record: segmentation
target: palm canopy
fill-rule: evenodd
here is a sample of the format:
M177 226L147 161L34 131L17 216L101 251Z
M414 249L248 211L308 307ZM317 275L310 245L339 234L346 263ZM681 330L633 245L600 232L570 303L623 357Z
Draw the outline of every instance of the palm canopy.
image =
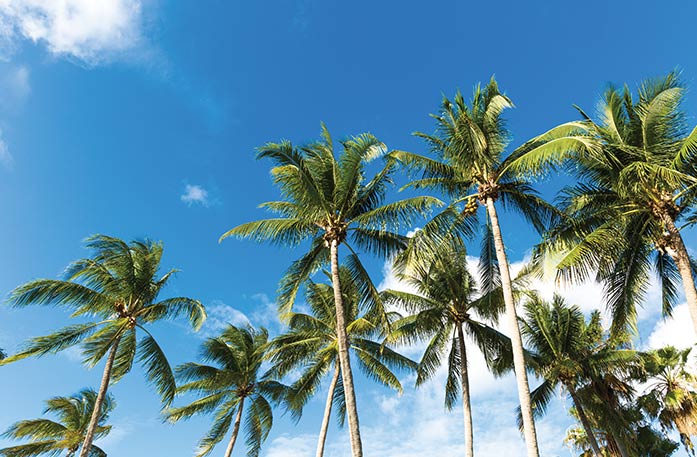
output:
M596 149L594 141L586 135L584 122L573 122L561 125L527 142L510 153L506 153L511 137L502 114L505 109L514 107L512 101L501 92L493 76L486 86L476 85L469 105L459 90L452 101L444 96L439 114L430 115L436 122L435 134L416 132L416 136L423 138L430 146L435 158L402 151L395 151L390 155L412 169L421 171L421 177L409 183L406 187L435 189L450 197L452 206L468 202L464 210L465 214L476 214L478 200L483 203L488 198L501 201L504 206L518 213L541 232L555 218L555 209L540 198L529 179L544 172L547 165L560 163L576 154ZM442 220L434 219L433 224L453 223L453 218L449 217ZM471 225L465 224L459 231L472 234ZM433 226L434 232L440 232L444 229ZM452 211L451 205L445 211ZM464 221L456 220L462 226Z
M697 376L691 372L688 366L692 348L681 350L669 346L643 354L645 373L641 380L648 383L647 392L638 399L638 403L651 418L657 419L664 431L677 430L680 435L680 439L685 448L693 456L695 452L691 437L697 435Z
M621 446L631 447L635 411L628 409L623 402L632 403L634 393L630 378L640 364L639 353L627 347L628 335L608 335L602 327L600 313L595 310L587 321L579 307L566 305L562 297L555 295L551 304L534 295L525 305L525 318L521 320L521 327L528 349L528 364L542 379L542 383L532 392L533 410L537 416L544 414L556 388L561 384L571 396L577 414L583 425L587 437L595 441L598 435L604 436L616 446L618 442Z
M55 415L58 420L44 419L27 420L18 422L10 426L3 436L7 438L18 439L28 439L31 443L0 449L0 455L7 457L30 457L44 455L57 455L63 452L67 452L69 456L73 456L82 444L94 407L97 394L93 389L84 389L76 394L68 397L55 397L46 401L46 407L42 413ZM116 405L113 398L110 394L102 405L95 435L97 438L106 436L111 431L111 426L105 425L111 412ZM89 457L106 457L106 453L97 446L92 446Z
M525 317L522 321L522 333L526 341L529 354L529 365L544 381L532 394L536 414L543 414L556 387L560 384L572 393L575 389L583 386L593 377L601 377L606 370L625 370L637 362L637 353L633 350L617 348L603 342L604 332L599 311L594 311L587 322L579 306L567 305L561 296L555 294L551 304L534 295L525 305Z
M430 208L442 203L433 197L415 197L383 205L386 193L392 183L392 176L395 170L395 161L386 154L386 146L372 135L367 133L354 136L340 142L341 153L337 154L333 140L323 124L321 140L297 148L289 141L267 144L259 148L257 158L270 158L275 165L271 172L274 182L280 189L283 199L259 205L275 213L280 217L241 224L223 234L221 240L230 236L249 238L291 246L310 240L312 245L307 253L292 264L280 284L279 307L284 314L289 312L300 287L309 276L329 261L329 248L332 241L349 246L356 271L365 272L355 250L362 249L387 258L405 246L405 237L397 233L400 228L408 227L413 218L425 215ZM366 167L377 159L386 159L376 174L368 179ZM372 299L376 299L377 292L367 276L363 274L364 287L371 292Z
M559 199L559 207L566 215L546 236L538 251L560 253L557 268L561 278L578 282L594 275L604 286L608 307L613 315L613 331L620 331L627 325L634 326L636 321L636 304L643 302L652 270L661 282L663 312L668 316L679 297L677 281L682 277L689 303L693 301L688 287L694 290L689 257L680 235L681 229L695 222L695 205L697 194L697 127L691 131L686 129L686 117L682 107L685 89L675 72L663 78L647 80L640 87L636 98L626 85L623 89L611 87L606 90L600 103L598 120L593 120L584 113L586 133L602 146L602 154L575 155L571 168L580 180L577 184L564 190Z
M416 385L421 385L433 376L447 354L448 374L446 389L445 404L448 409L452 408L460 393L462 372L461 360L467 360L461 350L466 344L460 338L469 336L484 355L488 364L505 357L510 357L510 339L493 327L504 307L501 289L491 284L480 288L469 270L464 244L455 242L423 245L417 255L418 260L403 266L397 276L415 292L387 290L382 293L385 304L402 310L409 315L396 321L390 334L391 339L409 344L429 341L418 367ZM491 280L497 282L495 274Z
M305 294L306 302L309 307L309 313L291 313L288 323L289 327L287 332L277 337L271 342L270 357L274 364L272 371L279 376L285 376L300 368L303 372L290 388L289 405L297 414L318 389L322 380L332 367L339 367L335 308L332 285L308 281ZM399 370L412 370L416 368L416 363L377 340L384 332L379 316L360 313L361 295L360 287L352 280L351 272L345 267L341 267L340 273L345 309L349 347L364 374L370 378L401 393L402 386L395 372ZM338 384L334 393L334 402L339 405L337 419L343 424L345 417L345 405L342 385ZM390 319L396 317L391 312Z
M12 290L9 299L10 306L21 307L33 304L56 305L71 309L73 318L89 318L90 322L71 325L49 335L33 338L21 352L2 361L8 363L31 356L40 356L61 351L76 345L81 345L85 364L93 368L114 346L118 349L115 356L111 381L115 382L130 371L136 359L143 365L148 379L156 388L167 405L172 401L176 389L174 375L164 353L146 326L160 320L184 316L195 330L199 329L206 317L205 309L199 301L184 296L158 300L159 294L177 270L171 270L161 276L157 276L163 251L162 243L146 240L127 243L117 238L103 235L96 235L87 239L86 246L94 252L94 256L76 261L68 267L63 280L45 279L33 280ZM136 333L139 329L146 335L138 341Z
M278 403L288 392L287 387L276 381L267 373L262 373L262 366L268 346L268 331L263 328L256 330L251 327L236 327L230 324L219 336L207 339L202 346L200 356L203 363L190 362L176 368L177 376L184 383L177 388L180 394L191 393L201 397L187 405L167 410L165 415L169 421L174 422L200 414L214 414L214 422L206 436L200 440L196 455L200 457L208 455L213 449L226 435L236 415L240 418L246 410L245 429L248 456L258 456L263 442L268 435L273 424L272 403ZM233 446L239 425L238 419L233 435ZM227 450L232 453L232 444ZM245 400L249 401L245 410Z

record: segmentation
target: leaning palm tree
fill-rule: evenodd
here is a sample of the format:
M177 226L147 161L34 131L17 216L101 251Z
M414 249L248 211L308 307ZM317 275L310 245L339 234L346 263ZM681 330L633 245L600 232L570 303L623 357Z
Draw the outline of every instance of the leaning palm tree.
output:
M686 115L682 108L685 90L674 71L663 78L646 80L639 89L635 98L628 87L607 89L599 106L599 119L594 121L584 113L588 134L602 143L602 154L575 155L572 170L579 176L579 182L562 193L560 204L567 216L546 237L540 248L541 253L553 251L561 252L557 267L561 278L579 281L594 275L604 286L608 304L613 316L613 330L618 331L636 324L636 305L643 300L653 270L661 281L663 313L668 315L679 298L678 289L681 281L694 326L697 331L697 293L693 277L695 271L681 234L683 229L697 222L695 215L697 199L697 128L686 130Z
M0 455L6 457L30 457L44 455L57 455L62 452L67 452L67 457L73 457L83 444L95 405L98 393L91 389L84 389L76 394L69 397L55 397L48 400L43 413L57 415L57 421L49 419L40 419L20 421L14 424L2 435L7 438L20 439L29 439L31 443L0 449ZM98 417L98 424L94 432L94 438L100 438L105 436L111 431L111 426L105 425L110 413L116 407L112 395L107 395L101 406ZM106 457L106 453L97 446L92 446L88 456L93 457Z
M194 329L198 330L206 318L205 309L199 301L184 297L174 297L158 301L159 294L176 270L171 270L161 277L157 276L163 249L162 243L150 241L135 241L127 243L117 238L96 234L86 240L86 245L95 252L92 257L76 261L67 268L64 280L42 279L31 281L18 287L10 294L9 303L16 307L38 304L64 306L73 310L72 317L91 317L90 322L71 325L49 335L33 338L21 352L2 361L5 364L31 356L40 356L61 351L73 346L82 345L85 365L93 367L106 356L106 363L92 416L79 457L89 455L99 418L99 413L110 383L115 383L131 370L136 357L144 368L148 379L155 387L166 406L172 401L176 388L174 375L162 349L146 327L157 321L185 316ZM138 342L139 331L145 334Z
M279 306L282 315L287 315L301 286L310 275L326 264L330 263L333 286L340 368L345 393L352 452L354 457L362 457L362 451L356 402L349 355L349 347L339 273L339 246L344 245L351 251L345 265L353 270L354 281L359 283L366 306L379 308L379 295L359 259L356 249L360 248L382 256L390 256L405 246L405 237L397 234L396 230L409 224L414 217L424 215L430 207L440 204L439 200L429 197L417 197L382 205L395 168L395 161L388 158L382 168L369 181L366 177L366 166L376 159L385 157L385 145L371 134L363 134L341 141L341 155L336 155L333 141L326 127L322 124L322 140L299 148L287 141L267 144L259 149L258 158L270 158L276 164L271 173L275 182L280 188L284 200L261 204L281 217L242 224L223 234L221 239L234 236L292 246L311 239L310 251L293 263L280 283Z
M522 322L522 332L528 346L530 366L544 381L531 393L535 412L540 415L545 412L555 390L560 385L568 392L590 448L595 456L602 456L601 447L596 436L597 425L605 425L604 436L621 455L628 456L627 446L630 421L626 419L625 409L613 399L618 396L611 391L632 393L626 379L628 374L640 364L637 351L626 348L615 339L606 339L598 310L593 312L588 322L578 306L568 306L561 296L555 295L551 303L546 302L537 296L533 296L525 305L525 318ZM594 415L600 417L600 421L591 419Z
M500 288L493 289L482 295L468 268L464 245L454 243L423 249L419 253L419 261L410 265L398 276L406 285L414 289L415 293L393 290L383 291L385 303L411 314L395 322L390 335L392 339L410 344L427 340L428 344L419 364L416 385L421 385L433 376L447 354L448 372L445 395L445 407L452 410L461 392L464 418L465 446L465 456L470 457L474 455L472 412L471 408L466 336L471 338L484 355L487 362L497 359L510 352L510 339L493 328L488 322L495 323L503 307L503 302Z
M272 371L278 376L284 376L299 369L302 373L292 386L288 398L289 406L298 413L311 397L316 394L324 378L331 372L331 380L329 385L324 413L319 435L316 456L321 457L324 453L326 438L333 404L338 403L338 421L343 425L346 409L343 386L340 380L340 364L338 358L337 332L333 290L331 285L308 281L306 289L306 301L311 313L291 313L287 332L275 338L271 343L270 355L274 365ZM394 351L386 345L375 340L382 332L380 317L360 314L361 297L359 288L352 280L350 271L343 266L339 272L345 308L349 346L360 369L369 377L401 393L402 386L394 370L416 369L416 363Z
M453 206L467 202L463 214L475 214L479 203L485 207L488 218L485 235L491 240L485 244L494 252L485 257L498 264L494 267L499 270L508 323L510 328L519 398L523 413L525 439L529 456L537 457L539 453L530 399L522 342L519 330L509 266L499 220L496 202L519 213L539 231L543 231L554 217L555 210L542 200L534 190L528 178L538 173L549 163L555 163L574 152L591 151L594 147L593 141L583 134L585 128L582 123L573 122L559 126L526 143L509 154L505 153L510 137L502 115L503 110L513 106L511 100L500 91L493 77L486 87L476 86L471 104L466 103L459 91L453 101L444 97L440 113L432 116L436 121L436 134L416 133L428 142L436 158L400 151L391 155L409 167L422 173L421 177L407 185L413 188L431 188L451 197L451 204L445 211L452 211ZM425 236L430 232L442 233L440 215L433 219L439 222L434 230L423 230ZM485 266L489 272L495 268Z
M527 343L527 347L531 354L531 365L537 374L543 378L543 382L531 393L536 412L540 415L544 412L554 390L561 384L571 397L576 413L584 430L586 438L595 456L601 457L602 454L592 426L576 391L578 384L584 381L585 364L597 362L592 357L599 355L593 352L598 336L602 334L600 323L600 314L596 312L592 314L591 319L587 324L579 307L566 305L562 297L555 294L551 304L543 301L536 296L525 304L526 316L522 323L522 333Z
M259 455L261 446L272 428L273 418L271 403L276 403L287 394L287 387L274 380L269 374L261 373L262 366L268 347L268 332L263 328L256 330L251 327L246 328L230 325L217 337L207 339L202 346L201 354L204 364L190 362L176 368L179 379L185 383L178 388L178 393L198 393L200 398L185 406L170 409L165 412L166 418L171 422L197 415L215 412L215 420L207 435L200 440L196 456L201 457L208 455L218 443L224 439L232 423L233 429L224 457L231 457L239 433L242 417L246 414L245 425L246 433L247 455L255 457Z
M681 350L669 346L644 354L644 366L646 370L646 377L641 381L648 381L648 391L639 399L639 403L651 418L657 419L664 431L668 432L674 430L678 431L682 443L688 453L695 456L695 449L691 437L697 435L697 376L689 371L687 366L692 348Z

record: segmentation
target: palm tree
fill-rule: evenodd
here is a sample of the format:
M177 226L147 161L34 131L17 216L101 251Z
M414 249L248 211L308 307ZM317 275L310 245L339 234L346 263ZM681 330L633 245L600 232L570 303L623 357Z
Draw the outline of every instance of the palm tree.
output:
M477 86L469 107L459 91L452 101L444 97L440 113L432 116L436 121L436 133L432 135L421 133L415 134L427 140L437 158L400 151L391 155L411 168L422 171L421 177L408 185L414 188L429 188L443 192L451 198L451 205L445 211L452 211L453 206L466 202L464 214L476 214L478 202L485 206L488 219L486 235L491 240L485 244L496 253L488 256L500 271L501 283L511 337L519 400L523 411L524 431L529 457L537 457L539 453L529 394L529 389L508 261L502 236L496 205L499 201L506 208L518 212L538 230L544 230L555 216L555 210L540 198L527 178L541 172L548 164L555 164L574 153L592 150L595 144L585 135L582 123L563 124L526 143L506 156L505 152L510 136L502 116L503 110L513 106L511 100L500 91L493 77L485 87ZM442 232L439 220L433 232Z
M691 440L691 436L697 435L697 376L688 371L687 366L692 348L681 350L669 346L644 354L644 366L646 370L646 376L642 381L649 383L648 392L639 398L639 403L651 418L657 419L666 433L676 429L680 435L680 440L688 453L695 455L694 445Z
M602 456L594 431L576 391L578 384L583 382L587 364L602 363L602 359L606 354L594 352L598 337L602 332L599 313L593 313L589 322L585 322L584 315L577 306L567 306L561 296L555 295L551 304L546 303L537 296L525 304L526 317L522 323L522 333L531 352L532 366L537 374L543 378L542 384L533 391L532 397L536 413L543 414L552 394L560 383L565 388L571 397L577 416L584 430L586 438L595 456Z
M317 448L316 457L322 457L324 450L331 412L334 402L339 404L338 420L343 425L346 409L343 387L341 383L333 289L331 285L308 281L306 289L306 301L311 313L290 313L288 332L275 338L271 343L270 355L274 365L272 371L278 376L284 376L300 368L303 372L291 387L288 400L291 408L298 413L319 388L322 381L328 373L332 372ZM416 369L416 363L391 349L373 338L381 334L380 317L360 313L361 296L359 288L352 280L350 271L342 266L339 272L346 317L349 347L362 371L369 377L401 393L402 385L393 370Z
M416 216L424 215L431 206L440 204L439 200L429 197L415 197L381 206L395 167L395 161L388 158L382 168L368 181L365 176L368 163L385 156L386 148L378 139L366 133L341 141L342 154L337 158L332 139L326 127L322 124L322 140L297 148L288 141L267 144L259 149L258 158L271 158L276 165L271 171L274 181L280 188L284 200L265 203L260 205L278 214L278 218L261 220L240 225L223 234L221 239L234 236L292 246L311 239L310 250L302 257L293 263L280 283L279 308L283 316L289 312L299 289L308 277L326 263L330 262L336 315L340 368L345 393L352 452L354 457L362 457L362 448L346 330L345 313L339 278L339 245L345 245L351 253L346 262L368 302L374 307L379 307L379 295L360 261L355 248L360 248L382 256L390 256L405 246L405 238L394 231L406 225Z
M155 386L166 406L172 401L176 388L173 372L161 348L146 326L161 320L185 316L194 329L198 330L206 318L205 309L199 301L184 297L175 297L158 301L158 295L176 270L172 270L157 278L163 248L162 243L150 241L135 241L127 243L117 238L96 234L86 240L86 245L95 252L92 257L76 261L67 268L64 280L42 279L31 281L16 288L10 295L9 302L12 306L19 307L35 304L67 306L73 310L72 317L88 316L93 318L90 322L71 325L49 335L33 338L23 351L2 361L3 364L32 356L40 356L61 351L76 345L82 345L85 364L92 368L106 356L106 363L92 416L79 457L89 455L99 418L100 407L105 400L109 383L115 383L131 370L136 356L144 368L147 378ZM138 341L137 333L139 329L146 335Z
M7 457L31 457L45 454L56 455L64 451L68 457L74 456L84 441L98 394L93 389L84 389L76 394L68 397L55 397L48 400L43 413L57 415L57 421L46 419L25 420L14 424L2 435L7 438L19 439L28 438L31 443L0 449L0 455ZM107 395L101 405L94 437L99 438L106 436L111 431L111 426L105 425L110 413L116 407L112 395ZM92 446L88 456L93 457L106 457L106 453L97 446Z
M185 406L166 410L165 415L169 421L173 422L199 414L215 413L215 420L207 435L200 440L196 456L201 457L208 455L225 436L233 423L232 435L224 455L230 457L236 442L247 402L245 423L247 455L255 457L259 455L260 449L272 426L273 418L271 403L278 403L287 393L287 388L267 375L260 372L268 347L268 331L263 328L256 330L251 327L246 328L229 325L218 337L210 338L203 343L201 357L205 363L214 362L213 366L190 362L176 368L177 375L184 384L178 388L178 393L198 393L200 398Z
M0 360L2 360L6 358L7 356L6 352L1 348L0 349Z
M421 385L433 376L448 352L448 373L445 395L445 407L452 410L461 392L464 418L465 452L467 457L474 456L472 413L471 409L467 349L464 336L471 337L488 362L510 352L510 340L485 322L490 321L496 322L503 306L500 288L492 289L486 294L481 294L468 268L464 244L443 244L420 251L418 256L420 260L401 273L399 278L414 289L415 293L392 290L383 291L385 303L405 310L410 315L394 323L391 338L408 343L428 340L428 344L419 364L416 385Z
M601 102L599 120L594 121L584 113L588 134L602 143L602 154L576 155L572 161L580 182L563 192L560 203L567 216L547 236L540 248L540 252L559 251L563 253L557 265L560 277L573 280L582 280L594 274L604 285L608 306L613 314L613 331L620 331L627 325L635 326L636 304L642 301L653 269L662 284L664 314L669 315L674 304L679 299L677 282L681 280L695 329L697 329L697 294L693 277L695 271L681 235L681 230L697 221L694 213L697 195L697 127L688 133L685 114L681 107L685 90L674 71L663 78L646 80L638 90L638 100L634 97L628 87L607 89Z

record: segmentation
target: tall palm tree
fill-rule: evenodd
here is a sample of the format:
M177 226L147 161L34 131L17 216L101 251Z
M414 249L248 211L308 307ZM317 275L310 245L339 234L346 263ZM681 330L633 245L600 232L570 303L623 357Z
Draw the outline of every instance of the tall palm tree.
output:
M466 253L463 244L439 244L439 246L419 251L419 261L411 265L399 275L400 279L413 289L415 293L392 290L383 291L385 303L404 310L410 315L395 322L390 337L396 340L411 343L427 340L428 344L419 364L416 385L421 385L433 376L447 354L448 372L445 395L445 407L452 410L461 392L464 418L465 446L465 456L470 457L474 456L472 413L471 409L466 336L470 337L482 352L488 362L510 352L510 340L486 322L496 322L503 306L501 288L493 289L482 295L468 269Z
M429 197L416 197L382 205L395 167L395 161L388 158L382 168L369 181L366 177L366 166L376 159L385 157L386 146L371 134L362 134L340 142L341 151L338 157L334 149L334 143L326 127L322 124L322 140L297 148L288 141L266 144L259 149L258 158L270 158L276 165L271 171L274 181L280 188L283 200L261 204L281 217L242 224L223 234L221 240L230 236L241 237L293 246L311 239L310 250L302 257L293 263L280 283L279 306L282 314L288 314L300 287L311 274L328 262L331 270L337 328L340 368L345 393L352 452L354 457L362 457L362 448L346 330L345 313L339 277L339 246L344 245L351 251L346 263L371 307L379 307L379 294L367 274L356 252L356 247L383 256L390 256L405 246L405 238L395 232L401 227L407 226L414 217L424 215L430 207L440 204L439 200Z
M9 304L19 307L35 304L64 306L73 310L72 317L91 317L90 322L71 325L49 335L32 338L23 351L2 361L3 364L32 356L40 356L61 351L76 345L82 345L85 364L92 368L106 356L106 362L92 417L80 453L80 457L89 455L98 422L101 405L105 401L108 385L116 382L131 370L136 357L145 369L146 376L159 392L165 405L171 404L176 388L174 375L162 349L146 326L161 320L185 316L194 329L198 330L206 318L205 309L199 301L184 297L174 297L158 301L159 294L176 270L171 270L158 278L163 248L162 243L146 240L127 243L117 238L101 235L96 235L87 239L86 244L94 253L92 257L76 261L67 268L64 280L44 279L34 280L18 287L10 293ZM138 342L138 330L145 334Z
M245 424L247 451L248 456L258 457L262 444L268 435L273 423L272 404L281 400L287 393L287 388L261 371L268 347L268 331L263 328L256 330L251 327L236 327L230 324L218 337L210 338L203 343L201 354L204 364L194 363L186 363L176 368L177 375L184 384L177 389L179 393L197 393L201 397L186 406L168 409L165 413L168 420L173 422L199 414L207 414L215 411L215 420L207 435L200 440L196 456L201 457L208 455L218 443L224 439L232 424L233 428L231 437L225 452L225 457L231 457L238 436L243 415L246 414Z
M271 343L270 355L274 365L272 371L281 377L299 369L303 372L291 387L288 400L291 408L298 412L317 391L327 374L332 373L318 441L316 456L321 457L324 453L326 439L333 403L339 403L338 418L343 425L346 409L343 387L341 383L333 289L331 285L309 281L306 288L306 301L311 313L291 313L287 332L275 338ZM369 377L401 393L403 388L393 370L416 369L416 363L375 339L382 334L380 317L360 313L361 296L358 286L353 282L350 271L342 266L339 271L346 316L349 347L362 371Z
M68 397L55 397L46 401L46 407L42 413L57 415L57 421L46 419L24 420L11 425L3 435L7 438L20 439L29 439L31 443L0 449L0 455L7 457L30 457L44 455L56 455L62 452L67 452L67 457L73 457L83 443L97 399L97 392L91 389L84 389L76 394ZM106 436L111 431L111 426L105 424L111 412L115 407L115 403L111 395L107 395L101 406L98 417L98 424L94 432L95 439ZM93 457L106 457L106 453L97 446L92 446L88 456Z
M400 151L391 155L411 168L423 172L421 177L408 185L414 188L429 188L443 192L451 198L451 204L445 211L452 211L452 206L467 202L463 213L472 214L477 212L478 202L485 207L488 220L486 235L492 240L487 243L495 254L488 257L500 271L501 283L511 337L519 398L523 413L525 439L529 457L537 457L539 453L529 394L529 389L508 261L495 203L500 202L504 208L518 212L538 230L544 230L555 215L554 209L542 200L534 190L528 177L540 172L548 164L555 164L576 152L588 151L594 148L594 142L583 134L585 130L581 122L563 124L528 142L506 155L510 137L502 115L503 110L513 106L511 100L500 91L493 77L485 87L477 86L470 104L466 103L460 92L451 100L444 97L440 113L431 116L437 121L434 135L419 133L415 134L425 139L431 147L436 158ZM435 233L443 230L436 227Z
M560 205L567 215L546 237L539 251L562 251L558 266L560 276L565 279L582 280L593 274L603 283L615 331L621 331L627 325L635 326L636 305L642 301L653 269L662 284L663 312L668 315L678 299L678 280L682 283L693 323L697 330L697 294L693 277L695 271L681 235L682 229L696 222L695 211L697 200L697 128L686 130L686 115L682 108L685 89L674 71L663 78L645 80L635 98L627 86L622 89L611 87L606 90L599 107L599 119L594 121L584 113L588 135L597 139L602 145L602 154L575 155L572 169L578 176L579 182L562 193Z
M688 370L687 366L692 348L681 350L669 346L644 354L644 366L646 370L646 376L642 381L649 383L648 391L639 399L639 403L650 417L657 419L665 431L677 430L680 435L680 440L688 453L695 456L695 449L691 437L697 435L697 377Z

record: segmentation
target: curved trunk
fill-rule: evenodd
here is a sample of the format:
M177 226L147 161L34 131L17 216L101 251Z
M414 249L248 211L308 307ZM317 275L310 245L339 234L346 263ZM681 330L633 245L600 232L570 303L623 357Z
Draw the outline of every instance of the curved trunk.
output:
M111 376L113 366L120 340L120 338L114 342L107 359L104 370L98 394L96 398L90 421L86 433L80 452L79 457L87 457L90 452L94 438L95 431L98 424L101 413L102 406L104 402Z
M577 412L578 416L585 431L593 452L596 457L602 457L602 454L592 428L581 403L577 396L575 389L571 384L567 384L566 387L569 392Z
M238 410L234 424L231 438L225 453L224 456L227 457L231 457L234 447L239 431L243 412L244 402L244 396L240 401Z
M338 253L338 240L334 239L330 243L331 272L336 314L336 327L340 366L347 410L350 438L352 453L353 457L362 457L362 446L360 434L355 393L349 356L349 349L345 318L345 314L339 276Z
M464 334L461 322L457 327L458 332L460 359L460 373L462 394L465 440L465 453L466 457L474 457L473 436L473 426L470 395L468 372L466 349L464 341Z
M331 413L333 401L333 397L336 385L341 372L339 364L337 362L332 380L329 386L326 403L317 446L316 457L321 457L323 456Z
M512 283L506 254L494 201L491 197L487 197L485 201L493 235L497 260L499 265L503 295L510 329L513 355L514 370L517 382L519 400L523 422L523 428L527 449L528 457L539 457L539 452L530 396L530 392L524 358L524 350L513 296Z
M681 235L674 222L669 216L665 215L662 219L669 233L670 243L670 248L666 250L675 263L681 276L687 304L693 324L696 336L697 334L697 290L695 286L690 258Z

